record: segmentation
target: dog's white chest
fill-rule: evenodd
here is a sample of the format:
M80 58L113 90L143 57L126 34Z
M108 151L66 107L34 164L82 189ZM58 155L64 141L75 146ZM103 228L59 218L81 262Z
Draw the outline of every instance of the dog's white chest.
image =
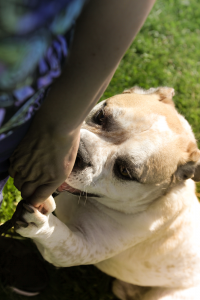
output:
M136 285L147 286L183 287L198 284L200 283L200 257L197 253L200 248L200 243L193 243L193 249L188 249L184 243L182 244L182 248L175 248L170 251L166 248L170 245L163 246L154 244L154 246L147 242L140 244L121 253L116 256L101 262L96 265L100 270L112 276ZM147 254L154 251L155 255L153 253Z

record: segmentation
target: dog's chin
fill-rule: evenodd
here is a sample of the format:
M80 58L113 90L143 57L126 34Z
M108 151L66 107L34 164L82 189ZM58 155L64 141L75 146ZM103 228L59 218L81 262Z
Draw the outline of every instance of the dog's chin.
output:
M66 182L62 182L64 183L58 187L57 190L59 193L62 192L67 192L76 196L83 197L100 197L99 195L85 192L81 190L75 188L71 186Z

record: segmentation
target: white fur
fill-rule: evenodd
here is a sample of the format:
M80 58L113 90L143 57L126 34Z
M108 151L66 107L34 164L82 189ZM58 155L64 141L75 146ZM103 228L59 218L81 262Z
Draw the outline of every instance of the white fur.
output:
M116 143L104 132L96 132L90 123L93 115L102 107L103 103L99 104L89 115L81 131L81 138L91 158L92 166L80 171L72 172L66 182L76 189L99 195L101 197L80 197L65 192L60 194L56 199L57 206L56 217L51 213L56 207L52 197L47 200L49 206L47 214L43 215L35 209L35 213L31 214L27 212L23 217L30 225L26 228L19 228L17 232L34 240L44 258L56 266L65 267L86 264L94 264L102 271L118 279L113 285L113 291L121 299L131 299L152 300L200 300L200 207L195 194L195 185L191 179L184 181L172 180L183 154L180 142L186 135L191 142L195 142L191 129L186 120L174 111L174 115L183 132L178 132L168 125L167 117L155 112L145 112L137 101L128 106L129 96L125 92L121 107L108 101L108 106L113 115L118 127L124 130L127 135L126 139ZM141 180L140 182L119 180L114 174L113 167L118 157L128 157ZM136 94L142 94L141 101L145 100L145 93L137 88ZM159 89L152 89L147 92L148 98ZM144 103L144 107L151 106L149 102Z

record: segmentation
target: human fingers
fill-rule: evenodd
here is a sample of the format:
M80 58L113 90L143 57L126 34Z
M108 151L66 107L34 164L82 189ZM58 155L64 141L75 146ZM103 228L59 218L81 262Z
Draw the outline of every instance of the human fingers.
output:
M23 164L29 157L34 155L33 151L30 151L33 149L30 149L30 143L29 143L25 145L24 141L22 141L15 150L12 154L9 159L11 165L19 167L18 166L19 164Z
M23 179L18 179L21 185L20 189L22 197L23 198L25 199L32 195L37 188L39 186L45 184L45 182L44 177L43 179L41 174L40 176L35 178L36 179L28 180L26 177L25 181L24 179L22 184L20 181Z
M24 170L23 165L20 163L17 165L10 164L8 171L10 176L13 178L15 177L16 173L20 173L22 169L23 170Z
M8 170L9 174L12 178L14 178L16 173L21 172L23 169L23 173L26 173L24 172L29 173L25 171L29 169L30 169L29 164L24 162L25 161L20 160L18 161L16 161L16 164L14 160L11 164L11 160L10 162L10 165Z
M17 187L19 187L21 191L22 197L35 206L44 202L46 199L48 197L55 192L56 189L64 182L71 172L71 171L73 167L75 158L74 159L67 163L67 168L65 168L65 173L61 174L57 173L57 176L53 176L51 179L46 177L45 174L41 174L39 178L37 178L37 180L26 181L22 186L20 183L20 179L17 178L16 182L18 183ZM19 179L19 184L18 182Z
M25 198L31 195L37 187L38 186L43 184L47 182L48 178L43 174L36 169L38 168L32 168L32 172L22 169L15 173L14 180L14 184L15 186L18 190L22 192L22 193L22 197ZM29 188L23 188L24 185L24 187L28 186ZM22 191L22 189L23 189L23 192Z
M55 183L57 184L51 185L53 184L48 184L42 185L36 188L36 189L32 195L27 198L26 197L26 201L35 207L37 207L41 204L46 201L46 199L52 195L52 194L56 189L59 185L59 184Z
M69 175L73 167L76 155L71 153L66 160L64 170L61 163L57 169L51 166L47 170L46 168L42 171L37 164L27 172L26 170L22 170L16 173L14 180L14 184L21 192L23 198L25 199L31 197L40 186L42 187L41 189L44 194L42 197L42 201L55 191L58 186L60 186ZM51 192L44 192L48 190ZM40 194L39 197L40 199Z
M70 155L70 160L68 156L67 163L65 161L65 172L58 172L58 170L49 177L50 173L48 174L41 174L40 177L33 181L29 181L25 182L21 188L21 191L22 197L35 206L42 203L46 200L46 198L53 194L58 187L64 182L71 172L71 171L73 167L76 155Z

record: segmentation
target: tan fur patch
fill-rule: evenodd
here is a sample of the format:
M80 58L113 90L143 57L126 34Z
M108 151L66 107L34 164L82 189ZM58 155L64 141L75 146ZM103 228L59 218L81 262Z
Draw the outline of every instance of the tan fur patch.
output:
M200 153L199 149L198 149L196 144L191 142L188 146L188 149L187 150L189 154L189 160L194 162L198 162L200 159Z
M174 90L175 89L166 87L163 87L159 88L156 92L160 97L159 101L160 101L164 103L172 106L175 107L174 103L172 99L172 98L175 94Z
M167 122L170 129L179 134L183 132L183 128L176 111L173 106L169 105L169 106L164 103L159 101L160 99L160 95L158 94L149 94L145 95L133 94L121 94L123 95L118 95L107 100L107 106L115 108L114 107L116 106L124 108L134 109L137 113L139 115L150 114L154 113L158 115L165 116Z

